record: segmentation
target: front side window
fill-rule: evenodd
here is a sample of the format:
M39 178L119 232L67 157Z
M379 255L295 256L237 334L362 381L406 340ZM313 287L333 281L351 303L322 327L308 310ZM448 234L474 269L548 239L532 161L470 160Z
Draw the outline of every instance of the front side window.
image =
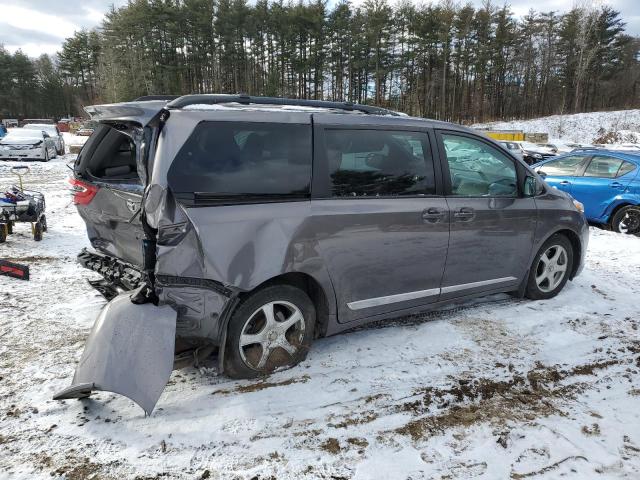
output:
M537 169L538 172L550 176L575 176L578 170L584 162L586 157L585 155L571 155L557 160L549 161Z
M168 183L174 192L184 193L193 192L219 197L262 196L285 196L308 197L310 193L312 154L310 125L253 123L247 122L200 122L176 156L168 172Z
M599 155L594 155L590 163L584 173L585 177L613 178L617 177L618 172L623 164L622 160L616 158Z
M435 194L434 166L428 141L428 137L425 133L398 131L372 130L325 130L325 152L328 163L332 197L374 197L387 196L430 195Z
M514 162L500 151L481 141L468 137L450 134L441 134L449 167L451 183L451 194L458 196L500 196L515 197L518 193L516 168Z

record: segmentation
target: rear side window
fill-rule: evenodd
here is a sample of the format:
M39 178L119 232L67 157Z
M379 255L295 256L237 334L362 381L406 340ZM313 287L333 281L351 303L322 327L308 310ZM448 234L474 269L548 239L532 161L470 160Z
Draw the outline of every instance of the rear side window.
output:
M248 122L203 122L198 124L175 158L168 172L168 182L173 191L179 193L202 193L220 197L249 196L309 196L311 177L311 129L310 125L252 123Z
M325 130L325 151L329 168L331 191L332 197L372 197L435 194L434 168L427 134L414 132L353 129Z
M618 172L623 162L622 160L615 158L598 155L594 155L584 173L584 177L614 178L616 178Z
M620 177L635 170L636 166L632 163L630 162L624 161L620 168L618 172L617 177Z
M560 159L551 161L546 163L536 170L543 173L550 176L575 176L579 168L583 163L586 157L583 155L573 155Z

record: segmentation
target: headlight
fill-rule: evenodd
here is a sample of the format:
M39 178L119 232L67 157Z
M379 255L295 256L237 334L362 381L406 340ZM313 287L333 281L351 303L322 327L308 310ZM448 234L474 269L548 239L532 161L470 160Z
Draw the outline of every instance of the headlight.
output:
M580 202L572 198L572 201L577 210L581 212L582 213L584 213L584 205Z
M540 154L535 153L531 155L534 156L532 157L539 159L543 158L544 157Z

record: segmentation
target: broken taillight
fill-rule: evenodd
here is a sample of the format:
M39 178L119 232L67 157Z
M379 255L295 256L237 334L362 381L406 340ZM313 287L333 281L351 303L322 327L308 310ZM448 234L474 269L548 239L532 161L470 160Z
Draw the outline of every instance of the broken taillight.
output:
M73 203L77 205L88 205L92 200L100 188L89 183L84 182L76 178L71 178L69 181L71 185L71 189L73 198Z

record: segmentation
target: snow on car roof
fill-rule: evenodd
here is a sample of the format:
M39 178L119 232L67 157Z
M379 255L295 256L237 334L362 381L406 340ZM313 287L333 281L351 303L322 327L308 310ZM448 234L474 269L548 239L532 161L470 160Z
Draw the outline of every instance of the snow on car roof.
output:
M271 105L253 104L248 105L235 102L228 103L206 104L194 104L183 107L182 110L243 110L266 111L280 112L284 111L299 112L312 112L341 113L362 115L365 113L354 110L345 110L323 107L308 106L286 105L279 105L275 104Z
M42 134L40 130L32 129L16 128L14 129L9 129L7 135L8 136L26 138L42 138Z

